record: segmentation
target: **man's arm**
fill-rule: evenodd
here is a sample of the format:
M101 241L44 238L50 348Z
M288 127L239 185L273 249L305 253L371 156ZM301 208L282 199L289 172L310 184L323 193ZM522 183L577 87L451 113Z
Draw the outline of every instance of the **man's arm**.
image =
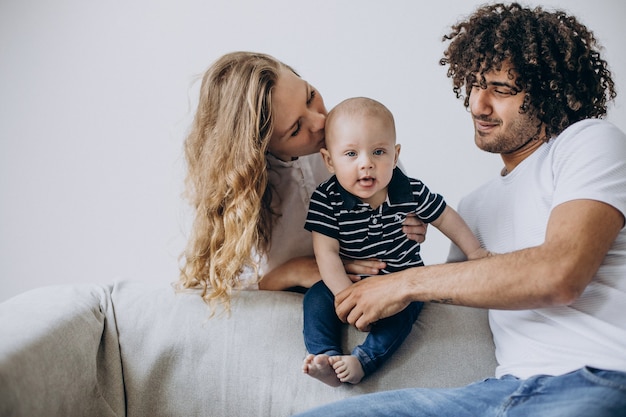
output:
M399 312L413 301L426 301L495 309L527 309L570 304L580 296L593 277L624 224L624 216L615 207L593 200L575 200L561 204L553 209L549 219L544 243L538 246L472 261L413 268L385 276L373 277L351 286L336 296L336 310L340 318L361 329L366 329L371 323Z

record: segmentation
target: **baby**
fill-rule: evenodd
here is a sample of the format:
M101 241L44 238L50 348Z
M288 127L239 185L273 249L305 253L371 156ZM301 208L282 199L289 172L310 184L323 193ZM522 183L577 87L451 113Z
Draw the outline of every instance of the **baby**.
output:
M381 273L389 273L412 267L423 265L419 243L408 239L402 230L402 223L408 214L414 213L423 221L437 227L463 251L468 259L477 259L488 255L459 214L446 204L442 196L431 192L421 181L407 177L397 166L400 146L396 142L394 117L385 106L374 100L360 97L348 99L337 105L328 115L326 123L326 147L320 150L327 167L333 176L319 186L312 196L305 226L312 234L315 255L322 279L307 292L304 299L304 340L309 355L304 359L303 372L329 385L338 386L344 383L356 384L373 372L394 353L408 335L424 303L413 303L400 313L375 323L363 343L355 348L350 355L344 355L341 346L341 323L334 310L334 296L352 284L344 268L342 259L379 259L387 264Z

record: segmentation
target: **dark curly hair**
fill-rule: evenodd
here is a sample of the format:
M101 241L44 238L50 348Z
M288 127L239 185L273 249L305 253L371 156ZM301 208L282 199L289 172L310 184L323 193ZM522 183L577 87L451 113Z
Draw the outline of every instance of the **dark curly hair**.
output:
M571 124L587 118L601 118L606 115L608 102L616 97L615 86L606 62L600 56L600 47L592 32L576 19L562 11L549 12L539 7L533 9L525 8L516 2L509 5L497 4L482 6L465 21L453 25L449 34L443 37L444 42L451 41L439 64L449 65L447 76L453 80L453 90L458 98L464 97L464 106L469 108L469 96L472 85L478 84L486 87L483 74L491 70L500 70L505 62L510 64L517 74L516 87L527 94L519 111L534 115L545 124L547 138L558 134Z

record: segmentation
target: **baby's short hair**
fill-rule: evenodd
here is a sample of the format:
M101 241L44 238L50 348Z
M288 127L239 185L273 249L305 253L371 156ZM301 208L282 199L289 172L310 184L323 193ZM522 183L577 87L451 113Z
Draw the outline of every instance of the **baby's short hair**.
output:
M367 97L353 97L345 100L336 105L328 114L326 122L326 129L329 129L332 125L334 119L340 116L363 116L378 117L384 119L395 131L395 123L393 115L387 107L378 101Z

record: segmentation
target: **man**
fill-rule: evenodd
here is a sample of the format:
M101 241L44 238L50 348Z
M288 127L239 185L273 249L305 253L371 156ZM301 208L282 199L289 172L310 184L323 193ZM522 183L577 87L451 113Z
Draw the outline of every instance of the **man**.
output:
M338 416L379 416L402 415L425 416L625 416L626 412L626 233L624 226L626 207L626 135L602 119L608 102L616 96L610 71L600 56L594 35L574 18L564 13L525 8L517 4L483 6L464 22L458 23L444 40L451 41L440 63L447 65L456 95L462 97L474 121L476 146L486 151L499 154L505 166L499 176L463 199L458 210L487 250L498 255L478 260L415 268L358 282L336 296L336 310L339 317L361 329L404 308L411 301L427 301L488 308L498 364L495 378L457 389L408 389L356 397L311 411L309 415ZM463 261L457 248L451 250L450 261Z

